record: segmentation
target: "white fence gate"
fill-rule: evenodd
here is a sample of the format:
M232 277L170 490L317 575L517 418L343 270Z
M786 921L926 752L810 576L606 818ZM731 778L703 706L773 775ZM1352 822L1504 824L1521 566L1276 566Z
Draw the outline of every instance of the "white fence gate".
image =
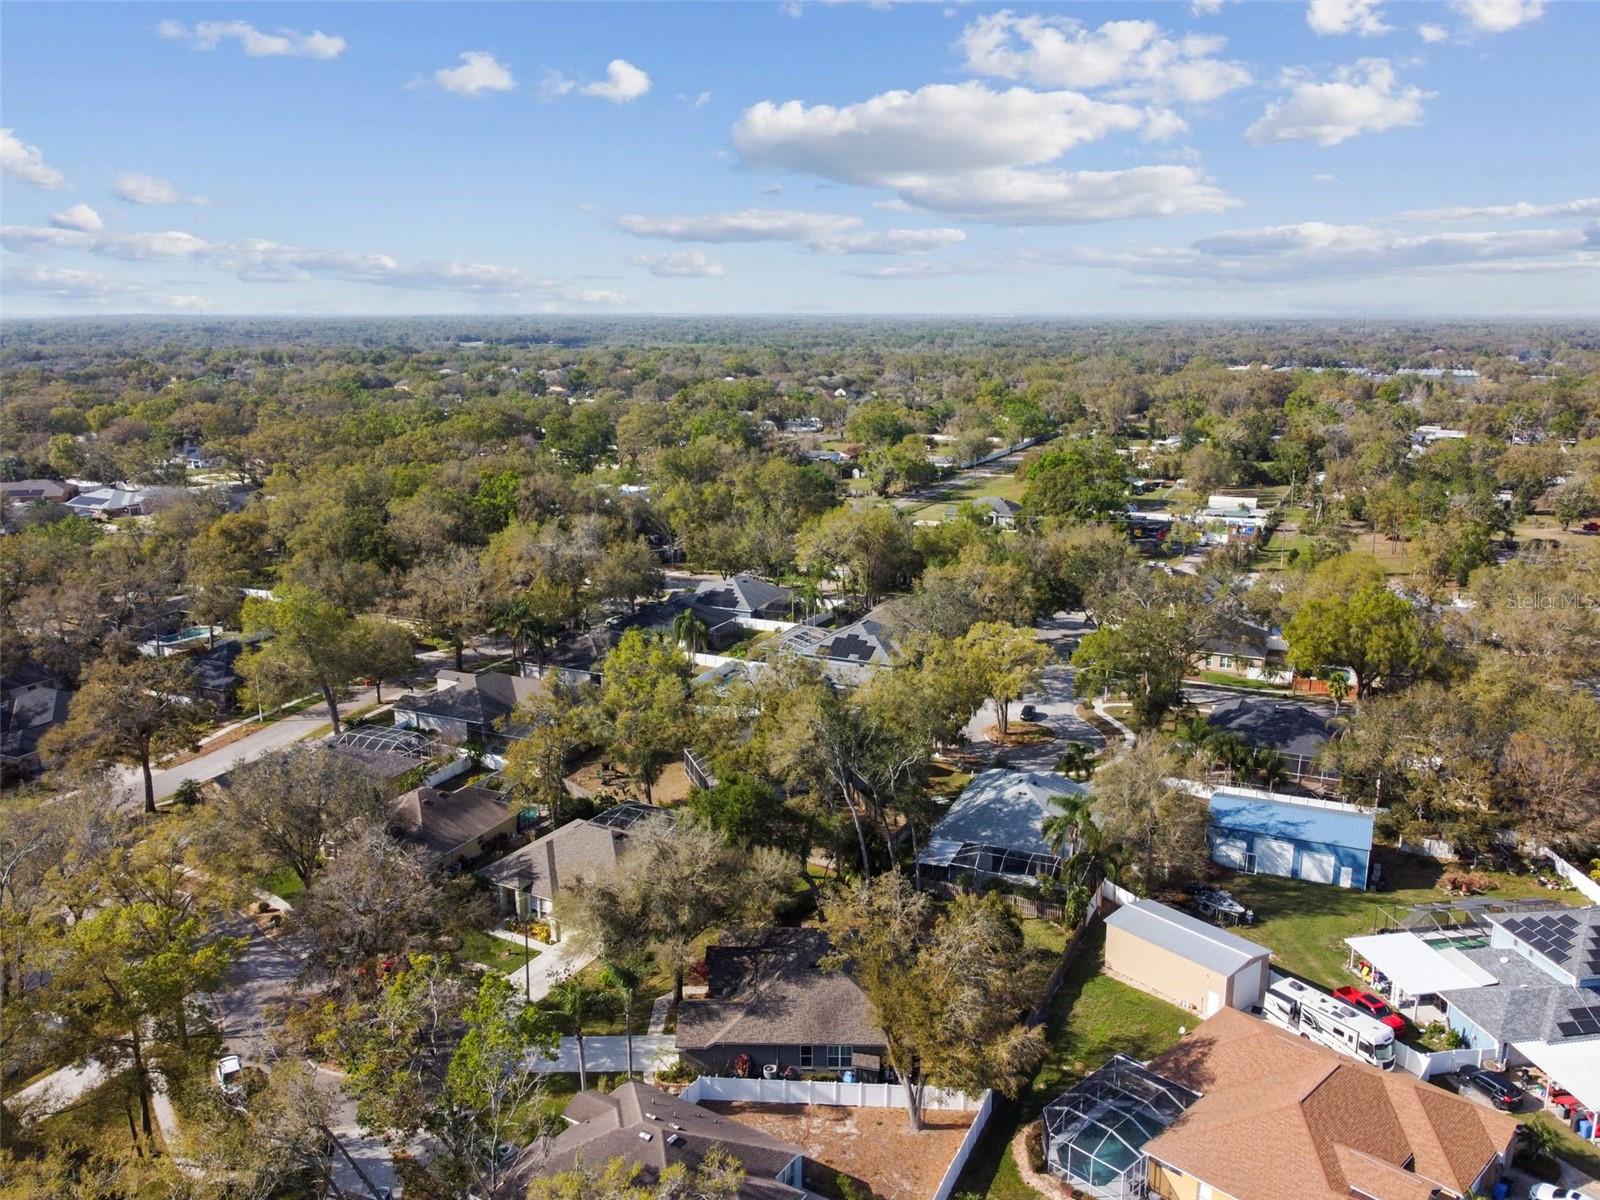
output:
M1398 1067L1424 1079L1454 1071L1466 1066L1477 1067L1492 1056L1490 1051L1470 1048L1432 1052L1419 1051L1396 1041L1395 1045L1396 1063Z

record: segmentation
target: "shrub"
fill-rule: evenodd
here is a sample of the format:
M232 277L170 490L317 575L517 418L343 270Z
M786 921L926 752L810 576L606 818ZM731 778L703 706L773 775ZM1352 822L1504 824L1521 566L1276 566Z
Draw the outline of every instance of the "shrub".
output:
M1024 1134L1023 1144L1029 1166L1037 1174L1044 1174L1047 1165L1043 1145L1043 1123L1040 1119L1029 1124Z

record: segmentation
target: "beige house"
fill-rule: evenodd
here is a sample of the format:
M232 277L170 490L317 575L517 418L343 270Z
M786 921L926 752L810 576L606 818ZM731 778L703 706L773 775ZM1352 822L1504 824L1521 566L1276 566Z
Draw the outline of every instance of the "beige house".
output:
M1106 920L1105 972L1156 997L1208 1017L1223 1008L1246 1010L1259 1003L1269 984L1269 949L1155 901L1143 900L1116 909Z

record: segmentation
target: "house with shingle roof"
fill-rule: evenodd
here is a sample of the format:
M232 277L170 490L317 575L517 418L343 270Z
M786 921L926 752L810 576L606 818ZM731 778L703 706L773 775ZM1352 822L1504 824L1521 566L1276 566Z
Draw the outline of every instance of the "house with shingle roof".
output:
M831 948L825 932L811 928L778 928L758 944L713 946L706 951L707 997L682 1000L678 1012L676 1043L679 1053L712 1074L729 1073L736 1058L746 1054L754 1070L775 1063L780 1071L792 1067L801 1072L838 1072L855 1070L859 1079L880 1069L886 1042L865 993L847 971L828 969L821 964Z
M458 862L479 857L497 839L509 836L516 828L516 813L502 793L471 784L448 792L424 785L400 795L391 805L390 827L403 841L417 848L430 868L446 868Z
M1519 1126L1515 1119L1402 1072L1382 1070L1357 1062L1231 1008L1224 1008L1163 1054L1143 1066L1120 1059L1092 1074L1046 1108L1045 1152L1050 1172L1095 1195L1122 1195L1117 1187L1183 1200L1205 1195L1242 1200L1350 1200L1437 1200L1489 1194L1512 1153Z
M441 670L436 679L435 692L400 697L393 705L395 727L432 732L455 744L477 743L493 754L504 753L512 742L528 735L529 727L506 722L516 708L544 690L546 684L542 678L506 674L492 669L476 672Z
M544 1147L531 1146L513 1167L496 1196L522 1197L534 1179L560 1174L581 1167L599 1171L618 1158L638 1170L634 1185L653 1189L670 1166L681 1165L692 1173L716 1151L740 1164L745 1174L736 1195L743 1200L805 1200L802 1185L804 1150L755 1128L643 1083L628 1081L609 1093L590 1090L574 1094L563 1115L569 1126Z
M741 574L703 582L698 586L691 602L693 610L712 626L730 620L791 620L794 600L790 589L748 574Z

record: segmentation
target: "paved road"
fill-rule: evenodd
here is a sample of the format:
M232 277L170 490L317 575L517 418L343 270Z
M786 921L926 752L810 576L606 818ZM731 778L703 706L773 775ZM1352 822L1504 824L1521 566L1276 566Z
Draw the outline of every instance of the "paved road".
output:
M92 1059L79 1066L70 1066L59 1069L20 1090L7 1098L6 1106L29 1120L37 1120L62 1110L74 1103L78 1098L97 1088L107 1081L108 1073L103 1065Z
M205 782L245 763L298 742L329 722L326 706L320 702L310 708L267 724L246 736L198 756L182 764L152 772L157 801L172 796L185 781ZM386 684L383 690L386 705L401 696L434 690L437 672L453 666L453 653L434 650L418 654L419 668L408 680L406 689ZM127 806L142 805L142 779L137 767L119 767L115 780ZM377 703L376 688L360 688L338 704L342 717ZM468 655L467 665L504 657L509 648L495 643L485 643L478 655Z
M1076 715L1075 708L1078 702L1074 686L1074 670L1068 661L1080 637L1091 629L1083 613L1057 614L1040 622L1034 627L1038 637L1052 645L1056 656L1045 669L1039 689L1010 707L1010 719L1019 721L1022 704L1032 704L1040 713L1039 721L1057 734L1054 740L1036 746L1013 748L1005 751L1008 761L1018 770L1051 771L1068 741L1084 742L1098 749L1104 746L1104 738L1094 726ZM981 738L982 732L996 722L992 704L987 704L973 717L966 728L966 736L975 750L991 754L997 748Z

